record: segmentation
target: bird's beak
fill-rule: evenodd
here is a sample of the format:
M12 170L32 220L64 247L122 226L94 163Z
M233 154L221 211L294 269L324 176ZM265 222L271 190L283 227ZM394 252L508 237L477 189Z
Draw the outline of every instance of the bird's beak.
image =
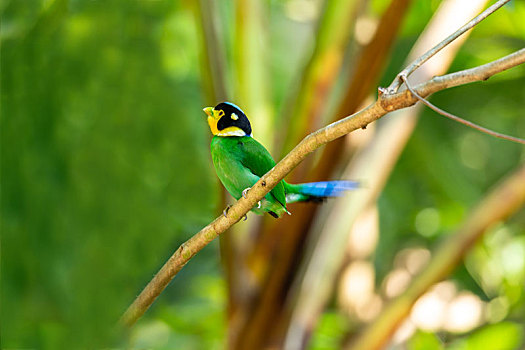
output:
M207 107L203 108L203 110L209 117L213 117L213 107Z

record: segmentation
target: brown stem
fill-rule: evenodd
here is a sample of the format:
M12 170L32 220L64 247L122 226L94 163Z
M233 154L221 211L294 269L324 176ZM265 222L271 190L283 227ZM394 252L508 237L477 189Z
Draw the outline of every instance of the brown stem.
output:
M402 321L409 313L416 300L434 284L442 280L449 274L468 251L491 225L504 219L522 207L525 200L525 163L489 194L471 213L461 228L438 248L429 264L421 274L415 278L404 293L389 304L375 321L366 329L359 336L347 349L352 350L367 350L380 349L385 345Z

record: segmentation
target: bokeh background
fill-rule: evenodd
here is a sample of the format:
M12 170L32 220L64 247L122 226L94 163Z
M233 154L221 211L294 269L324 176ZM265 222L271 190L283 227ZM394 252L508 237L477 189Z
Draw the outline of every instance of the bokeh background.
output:
M525 160L524 146L496 139L442 118L427 109L416 109L404 140L388 142L399 133L381 134L381 121L340 141L327 158L328 147L315 153L289 177L294 181L323 180L357 174L364 166L354 160L369 154L371 164L392 164L367 170L384 181L372 181L356 175L363 185L358 193L377 192L360 212L349 215L330 202L320 208L308 203L291 206L292 216L281 221L249 214L247 223L237 225L194 257L134 328L122 330L115 325L123 311L178 246L221 213L229 199L216 178L209 153L210 134L202 108L227 99L239 104L253 121L255 137L266 145L277 160L303 136L332 120L346 116L375 97L376 86L387 86L402 68L413 45L424 40L428 48L444 37L420 39L432 17L440 12L446 35L458 28L443 20L460 14L453 1L345 0L257 0L231 2L159 0L2 0L1 5L1 348L68 349L120 348L141 349L276 349L293 340L294 310L301 309L301 283L317 249L330 237L332 222L345 232L338 252L320 250L336 274L319 284L310 293L320 306L302 339L302 349L334 349L346 347L380 314L388 300L400 295L431 258L435 249L461 226L469 212L503 178ZM521 208L506 221L493 224L445 280L429 288L386 344L390 349L519 349L525 345L525 213ZM433 103L462 117L504 133L525 137L525 67L519 66L483 82L444 91L432 97ZM478 26L445 61L436 61L441 73L469 68L501 57L525 46L525 1L513 0ZM384 146L378 152L366 153L376 143ZM490 2L478 1L474 13Z

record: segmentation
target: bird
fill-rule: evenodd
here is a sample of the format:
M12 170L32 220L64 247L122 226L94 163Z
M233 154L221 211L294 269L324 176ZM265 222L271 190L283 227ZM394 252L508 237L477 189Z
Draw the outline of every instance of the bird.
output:
M267 149L253 138L251 124L245 113L236 105L230 102L222 102L213 107L202 108L207 116L207 121L213 135L210 146L213 164L218 177L228 192L237 200L246 196L247 191L265 174L274 167L276 163ZM337 197L343 195L346 191L355 189L359 186L358 182L342 180L338 181L326 181L309 183L291 184L281 180L251 211L259 215L267 213L276 219L285 214L291 215L287 208L287 204L308 201L321 202L330 197ZM227 217L228 206L222 213Z

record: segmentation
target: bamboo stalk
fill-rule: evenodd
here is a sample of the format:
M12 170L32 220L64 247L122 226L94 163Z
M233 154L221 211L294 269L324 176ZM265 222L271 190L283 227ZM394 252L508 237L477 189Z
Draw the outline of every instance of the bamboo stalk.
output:
M213 13L217 11L212 1L208 0L199 0L194 3L194 8L197 33L200 38L201 50L201 71L203 88L205 92L206 100L210 103L218 101L226 100L228 95L224 73L226 71L225 62L225 54L223 48L224 44L217 30L217 18Z
M389 52L391 47L395 41L396 36L411 2L410 0L393 0L385 11L374 36L370 43L365 47L355 65L355 70L352 75L350 83L342 99L335 115L333 121L338 120L336 118L353 113L362 105L367 96L369 96L380 75L389 56ZM344 141L341 139L331 143L325 147L318 163L311 171L307 181L314 181L328 178L332 175L334 168L338 165L343 153Z
M266 22L268 9L266 8L265 3L259 0L237 0L235 4L235 39L233 43L234 54L235 92L235 102L240 105L250 118L258 140L269 148L272 144L274 118L269 97L270 77L266 60L268 56Z
M328 96L340 70L346 44L353 30L354 23L353 18L359 1L335 0L326 0L322 15L319 21L316 36L316 40L313 52L295 88L291 89L292 92L284 109L280 120L283 127L275 134L276 148L282 155L286 153L305 136L320 126L320 117L324 110ZM281 140L285 140L285 144L280 144Z
M343 173L342 178L361 179L366 183L367 191L358 191L347 197L340 198L323 207L312 230L317 235L312 237L305 260L304 273L294 281L296 288L295 294L291 296L289 308L293 310L286 342L288 348L295 349L306 342L331 294L333 282L341 266L344 256L344 250L349 228L364 209L373 204L384 186L391 171L416 125L419 108L412 108L408 110L396 112L391 118L381 121L381 126L367 146L358 151ZM409 54L409 61L424 53L428 48L433 46L437 39L445 36L450 29L450 25L460 26L480 8L484 6L485 0L467 3L456 0L449 0L442 3ZM430 79L435 75L443 74L448 68L460 44L467 38L463 37L434 59L433 65L416 72L413 77L424 80Z

